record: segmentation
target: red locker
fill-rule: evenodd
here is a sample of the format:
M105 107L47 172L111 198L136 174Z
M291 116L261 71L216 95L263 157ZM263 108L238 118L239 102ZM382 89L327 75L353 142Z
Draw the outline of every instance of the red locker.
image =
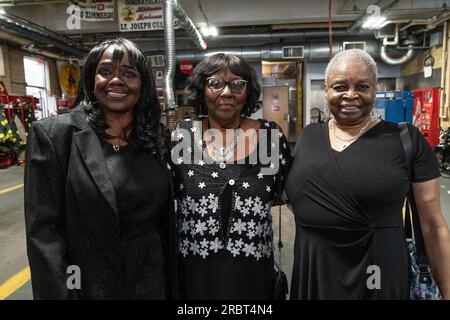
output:
M435 147L439 142L439 138L440 120L439 116L440 98L440 88L429 88L425 89L415 90L413 94L414 98L413 115L413 124L420 129L420 130L432 147Z

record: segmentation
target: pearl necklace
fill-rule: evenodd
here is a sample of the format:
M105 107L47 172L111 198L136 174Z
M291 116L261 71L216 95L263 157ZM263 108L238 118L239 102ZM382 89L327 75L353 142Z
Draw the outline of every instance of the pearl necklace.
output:
M335 137L339 140L343 141L345 143L340 147L340 151L342 151L348 147L351 143L352 142L359 138L365 131L369 125L370 124L372 123L374 119L370 118L371 119L368 119L364 125L356 135L352 137L348 138L344 138L339 136L336 132L336 122L333 118L330 122L333 127L333 133Z

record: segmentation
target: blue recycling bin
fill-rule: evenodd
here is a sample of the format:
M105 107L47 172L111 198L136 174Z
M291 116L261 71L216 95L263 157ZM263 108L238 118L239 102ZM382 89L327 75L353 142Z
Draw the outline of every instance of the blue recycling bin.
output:
M375 107L377 112L385 120L396 123L407 122L412 123L413 105L413 91L387 91L385 92L378 92L376 95Z

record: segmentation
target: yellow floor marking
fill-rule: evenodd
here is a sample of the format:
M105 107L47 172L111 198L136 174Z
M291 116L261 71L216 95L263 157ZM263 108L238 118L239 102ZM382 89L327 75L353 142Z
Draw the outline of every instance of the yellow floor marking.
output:
M19 189L24 187L24 184L20 184L16 185L0 190L0 194L2 194Z
M7 281L0 285L0 300L4 300L30 280L30 268L27 266L22 270L7 280Z

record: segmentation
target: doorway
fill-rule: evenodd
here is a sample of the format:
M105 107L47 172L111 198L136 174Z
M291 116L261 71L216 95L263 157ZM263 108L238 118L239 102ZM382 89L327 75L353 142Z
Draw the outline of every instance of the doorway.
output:
M280 61L276 62L268 61L262 61L263 90L263 117L267 120L275 121L283 130L289 142L296 142L296 125L298 113L298 62L294 61Z

